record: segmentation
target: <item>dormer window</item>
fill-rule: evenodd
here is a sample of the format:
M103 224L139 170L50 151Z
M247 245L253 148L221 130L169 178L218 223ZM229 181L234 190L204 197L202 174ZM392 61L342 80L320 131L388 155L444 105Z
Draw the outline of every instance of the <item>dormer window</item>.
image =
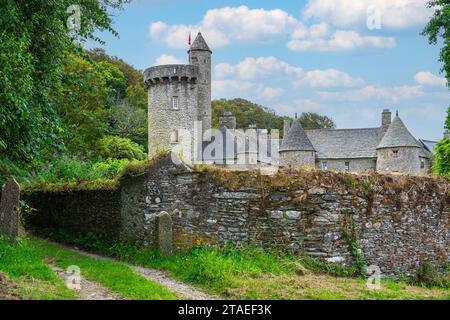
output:
M179 110L179 98L178 96L174 96L173 95L172 100L171 106L173 110Z
M399 150L393 150L392 155L393 158L399 158Z

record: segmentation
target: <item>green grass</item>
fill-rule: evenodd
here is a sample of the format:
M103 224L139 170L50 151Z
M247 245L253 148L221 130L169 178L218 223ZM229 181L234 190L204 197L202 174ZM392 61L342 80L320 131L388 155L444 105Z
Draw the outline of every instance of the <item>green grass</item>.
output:
M76 299L75 292L68 289L65 285L53 272L50 267L43 262L42 256L37 253L30 242L22 239L15 245L10 244L5 240L0 238L0 271L8 276L13 282L17 284L19 288L15 289L14 293L25 298L41 300L70 299Z
M64 269L72 265L79 266L82 274L86 279L97 282L109 288L125 298L143 300L176 299L176 295L158 284L148 280L137 274L126 265L122 263L94 259L74 252L42 240L30 238L21 240L18 245L12 245L0 239L0 271L8 275L20 288L18 294L27 298L36 299L76 299L75 292L67 289L61 280L56 276L48 265L44 262L45 258L51 257L56 265Z
M237 249L227 246L223 248L215 247L207 247L197 248L184 253L179 253L169 256L163 256L151 249L138 249L131 246L116 245L112 247L103 247L103 253L114 256L119 259L143 266L165 270L172 276L182 281L197 285L210 292L234 299L377 299L381 300L392 299L405 299L409 300L424 299L450 299L450 290L441 288L430 288L412 286L403 281L388 280L382 281L381 290L372 291L367 288L366 279L355 277L355 268L344 268L322 262L313 258L288 256L275 252L268 253L256 248L247 248Z
M355 277L356 272L355 268L345 268L322 262L320 260L302 256L290 256L276 251L266 252L256 247L249 247L238 249L231 246L219 247L201 247L167 256L160 255L156 250L140 248L122 244L108 245L94 237L78 238L71 237L62 233L55 233L68 242L76 243L79 247L87 247L102 254L114 257L122 261L146 267L164 270L171 276L184 282L193 284L203 288L209 292L233 299L372 299L382 300L389 299L450 299L450 291L446 289L421 287L408 285L404 280L399 281L387 280L382 282L382 289L378 291L370 291L366 285L366 279ZM66 266L68 262L64 262L61 255L52 253L60 258L59 262ZM46 251L50 247L45 245Z

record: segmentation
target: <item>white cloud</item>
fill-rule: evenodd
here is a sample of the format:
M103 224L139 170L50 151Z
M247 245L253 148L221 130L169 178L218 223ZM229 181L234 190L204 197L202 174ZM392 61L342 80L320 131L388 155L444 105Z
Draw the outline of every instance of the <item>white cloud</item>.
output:
M261 94L263 99L267 101L270 101L278 97L279 97L285 93L285 89L281 88L279 88L265 87L262 92Z
M376 9L380 10L382 27L399 29L406 28L413 26L422 26L427 22L432 13L432 9L427 8L428 0L355 0L309 0L303 12L303 16L306 20L311 19L328 21L334 25L340 27L345 27L365 24L367 20L367 11L370 6L375 6Z
M173 64L185 64L186 62L182 60L170 55L162 54L162 55L158 57L155 61L153 65L156 66L160 65Z
M219 64L215 67L215 74L217 78L221 79L229 77L238 77L247 80L258 79L271 77L272 78L278 78L282 77L289 78L297 78L301 76L303 72L301 68L292 66L285 62L273 57L260 57L256 58L248 57L236 65L224 64L225 63Z
M367 47L378 48L392 48L396 46L395 38L391 37L367 36L363 36L354 31L337 30L329 39L317 38L294 39L287 43L287 47L293 51L345 51Z
M324 70L315 70L307 72L302 79L295 82L294 87L299 87L306 84L312 87L351 87L360 86L364 84L364 80L357 78L353 78L348 74L339 70L335 69L328 69Z
M185 48L187 45L187 39L190 31L194 37L197 32L201 30L211 47L215 48L224 46L234 42L249 42L266 43L277 39L290 33L297 28L299 21L284 11L279 9L270 10L258 9L251 9L246 6L241 6L237 7L227 7L208 10L200 23L193 25L168 25L161 21L150 24L150 36L152 40L161 41L165 42L170 48Z
M396 86L391 88L369 85L362 88L353 90L334 92L321 91L323 92L317 92L320 97L326 100L342 101L357 102L378 100L383 101L387 101L395 103L404 100L416 98L424 95L424 93L421 86L410 86L406 85L400 86Z
M418 84L426 86L446 86L447 82L446 78L436 76L430 72L418 72L414 77L415 80Z
M212 84L213 98L243 98L251 100L256 102L267 103L284 94L285 89L281 88L277 88L268 86L262 83L256 83L252 81L239 80L233 79L229 79L225 80L213 80Z

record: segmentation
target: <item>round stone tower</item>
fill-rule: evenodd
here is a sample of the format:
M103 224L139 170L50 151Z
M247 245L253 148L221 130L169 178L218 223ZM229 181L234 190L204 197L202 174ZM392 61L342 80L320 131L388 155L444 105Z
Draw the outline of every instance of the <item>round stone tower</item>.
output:
M284 167L295 168L315 168L315 150L307 135L299 121L298 122L297 117L291 127L284 133L284 137L281 144L279 152L280 160L280 165Z
M420 160L419 156L420 146L416 139L410 133L400 118L397 112L397 115L389 126L377 148L377 171L384 172L395 172L413 174L418 174L420 171Z
M144 83L148 91L148 140L149 158L153 157L161 150L169 150L179 144L192 146L192 141L197 133L196 139L202 139L198 136L211 128L211 52L200 32L189 50L189 65L166 65L151 67L144 72ZM202 121L202 128L194 130L196 121ZM186 132L190 132L190 142L187 138Z
M198 104L199 120L201 120L203 125L203 132L205 132L211 128L212 119L211 98L211 62L212 52L208 46L201 33L199 32L188 52L190 65L198 66L199 70L197 83L198 89Z

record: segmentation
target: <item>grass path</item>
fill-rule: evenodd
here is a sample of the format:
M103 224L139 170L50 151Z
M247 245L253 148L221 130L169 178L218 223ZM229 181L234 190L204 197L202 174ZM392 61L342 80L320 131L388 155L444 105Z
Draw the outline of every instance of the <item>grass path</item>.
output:
M193 286L167 276L167 274L159 270L154 269L146 268L139 266L129 265L136 273L141 275L149 280L156 282L165 287L169 290L177 293L178 297L182 299L195 300L215 300L220 298L215 295L210 295L199 289ZM101 260L105 261L118 262L111 258L102 256L92 253L88 252L78 249L72 248L68 246L63 246L64 248L89 257L93 259Z
M15 284L14 288L8 289L8 294L28 299L45 300L74 300L87 297L79 296L76 291L68 289L64 281L52 270L52 266L64 270L70 266L79 266L81 274L90 288L97 283L102 288L107 288L108 292L114 294L115 298L120 298L140 300L164 300L177 299L177 295L159 284L138 274L127 265L123 263L94 259L39 239L31 238L20 239L18 244L13 245L4 240L0 239L0 272L7 276L7 281Z

